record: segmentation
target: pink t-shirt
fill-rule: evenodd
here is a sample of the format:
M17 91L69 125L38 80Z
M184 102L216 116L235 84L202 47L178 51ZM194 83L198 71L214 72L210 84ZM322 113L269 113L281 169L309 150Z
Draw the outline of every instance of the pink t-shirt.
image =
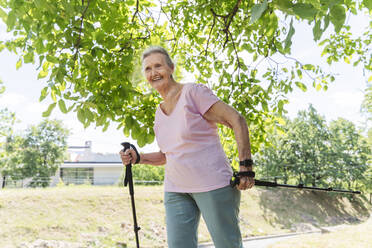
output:
M170 115L165 115L159 105L155 115L154 130L157 142L161 150L166 156L164 187L166 192L182 192L187 193L204 192L220 188L228 185L232 175L232 170L221 144L216 125L205 120L202 116L209 108L219 100L210 89L201 84L190 84L184 84L181 94L175 107Z

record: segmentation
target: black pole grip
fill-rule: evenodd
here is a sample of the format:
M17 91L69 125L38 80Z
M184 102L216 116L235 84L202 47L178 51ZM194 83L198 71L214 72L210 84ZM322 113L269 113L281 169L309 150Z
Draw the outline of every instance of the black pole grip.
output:
M131 195L134 195L133 183L132 168L131 170L132 164L130 163L125 166L126 167L126 171L124 180L124 184L125 188L129 183L129 191ZM127 149L130 149L131 145L131 144L127 142L124 142L120 144L124 147L123 149L124 153Z

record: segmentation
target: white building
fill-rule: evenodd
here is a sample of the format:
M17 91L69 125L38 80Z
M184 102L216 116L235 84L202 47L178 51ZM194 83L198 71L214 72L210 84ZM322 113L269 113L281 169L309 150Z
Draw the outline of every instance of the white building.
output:
M66 184L81 184L104 185L111 185L119 183L120 177L123 172L123 166L120 157L118 153L110 154L92 153L92 141L86 141L84 146L70 146L68 149L69 156L70 158L61 165L57 172L55 177L53 177L51 185L56 185L60 179Z

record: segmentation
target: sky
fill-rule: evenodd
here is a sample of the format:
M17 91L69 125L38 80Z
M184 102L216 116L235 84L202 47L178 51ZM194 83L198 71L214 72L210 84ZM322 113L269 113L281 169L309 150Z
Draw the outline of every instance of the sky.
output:
M289 103L285 108L290 118L294 118L299 110L307 109L310 104L329 122L340 117L353 121L358 126L362 126L366 118L360 114L360 109L367 83L368 75L364 75L362 68L340 63L329 66L325 63L325 59L320 57L321 51L313 42L311 30L302 25L298 25L292 43L292 55L305 63L312 63L321 65L325 69L336 73L336 81L332 83L327 91L317 91L308 85L307 93L297 89L288 95ZM0 96L0 109L6 108L15 113L20 122L15 125L15 131L20 132L31 125L36 125L42 121L42 112L46 110L51 100L38 102L41 90L46 84L46 80L37 80L37 65L27 64L16 70L17 55L9 53L5 48L0 54L0 78L6 88L5 92ZM115 124L111 125L105 133L101 128L89 127L85 130L78 120L74 111L64 115L56 106L50 117L62 120L64 125L71 130L67 145L76 146L84 145L85 141L92 141L92 148L93 152L110 153L116 153L121 149L120 142L127 141L135 143L132 139L125 137L121 130L117 130ZM348 19L357 33L361 33L368 22L370 17L366 15ZM156 142L139 150L143 152L159 151ZM0 41L8 38L5 25L0 22Z

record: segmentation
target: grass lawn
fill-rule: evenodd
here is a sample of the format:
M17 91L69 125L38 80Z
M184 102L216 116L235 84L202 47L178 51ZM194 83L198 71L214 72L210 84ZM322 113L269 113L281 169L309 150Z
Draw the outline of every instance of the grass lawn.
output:
M270 248L286 248L290 247L303 248L331 248L335 247L340 248L372 248L372 217L369 220L361 224L353 225L349 225L345 227L334 230L330 233L320 234L316 234L300 236L284 241L278 243L274 245L270 246Z
M66 186L62 187L39 189L0 189L0 248L22 247L21 243L31 243L38 239L71 242L71 248L75 243L77 247L118 247L117 243L121 243L131 247L135 247L132 214L128 189L112 186L107 187L91 186ZM270 190L263 188L256 188L242 193L240 220L243 237L288 232L297 227L297 223L307 223L314 227L319 226L340 224L354 219L363 220L368 219L370 206L366 200L358 196L350 199L340 194L318 193L294 190ZM166 247L166 236L163 200L163 186L141 186L135 185L135 199L138 223L141 228L139 232L141 247L146 248ZM199 242L210 241L210 237L203 221L199 229Z

